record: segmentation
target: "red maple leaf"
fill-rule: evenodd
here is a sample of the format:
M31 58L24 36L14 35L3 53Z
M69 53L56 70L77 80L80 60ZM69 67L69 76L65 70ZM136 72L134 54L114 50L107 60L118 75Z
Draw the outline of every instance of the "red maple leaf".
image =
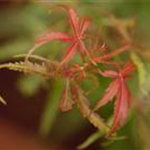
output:
M48 33L45 35L41 37L35 41L35 45L29 52L26 59L35 51L35 49L42 45L47 43L51 41L71 42L71 44L67 49L65 53L62 58L61 64L67 63L67 62L73 58L78 49L83 59L86 55L86 52L87 50L85 45L83 41L84 36L85 32L87 29L89 25L90 21L88 17L85 17L81 19L77 16L76 12L71 8L70 7L66 7L64 6L67 10L70 24L74 33L74 35L73 36L62 32L52 32Z
M109 135L110 135L120 128L124 123L126 119L128 112L128 110L130 106L130 93L128 88L125 82L125 81L129 75L134 69L134 65L132 63L128 63L123 69L118 72L112 71L106 71L102 73L103 76L113 78L113 80L109 85L105 92L105 94L100 101L99 101L94 109L94 111L95 111L105 105L109 102L113 100L114 97L116 97L115 103L114 114L114 119L113 124L108 134Z

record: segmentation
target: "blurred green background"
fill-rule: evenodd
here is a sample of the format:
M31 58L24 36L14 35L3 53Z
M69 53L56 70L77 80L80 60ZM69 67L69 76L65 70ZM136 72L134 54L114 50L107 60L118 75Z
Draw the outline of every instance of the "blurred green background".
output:
M51 101L54 99L59 100L59 93L56 88L52 90L52 82L46 82L41 78L37 76L26 75L6 70L0 70L0 92L9 105L6 106L0 105L0 148L29 149L62 149L67 150L74 149L88 137L97 130L84 119L76 108L68 113L61 113L57 108L58 101ZM57 1L48 0L40 1L20 0L4 1L6 0L0 2L0 62L3 63L11 61L13 56L18 54L27 53L34 43L35 38L39 36L44 32L49 30L60 31L68 31L67 23L63 20L66 20L65 13L61 10L52 11L51 7L56 4L60 4L61 3L69 5L76 9L78 13L82 15L86 14L89 15L92 21L91 30L96 33L98 28L104 24L106 18L101 12L103 9L111 12L120 18L133 18L136 20L136 24L133 30L135 33L133 38L141 43L146 49L150 49L150 44L149 40L150 36L150 1L138 0L90 0L75 0L65 1L61 0ZM143 107L144 111L133 111L131 114L127 123L119 132L119 134L128 137L124 140L120 140L116 141L111 144L104 138L99 139L86 149L97 150L146 150L150 149L150 133L149 106L150 104L148 96L141 99L146 99L146 108ZM60 43L50 43L36 51L37 54L53 59L58 52L56 49L60 46ZM90 96L94 100L98 99L108 83L104 80L100 79L101 83L100 89ZM46 115L47 120L44 124L48 124L49 132L47 133L47 137L44 137L44 131L39 130L43 115ZM102 116L108 117L112 111L111 105L102 110ZM131 83L133 93L137 96L137 79ZM104 35L107 42L109 44L113 47L114 41L111 40ZM49 111L49 115L43 113L46 106ZM149 66L149 62L144 61L146 65ZM104 26L104 31L109 32Z

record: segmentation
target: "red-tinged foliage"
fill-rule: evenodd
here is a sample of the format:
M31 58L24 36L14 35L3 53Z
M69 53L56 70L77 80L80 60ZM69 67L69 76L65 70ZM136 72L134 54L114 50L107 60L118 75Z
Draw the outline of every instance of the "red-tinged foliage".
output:
M108 51L106 54L106 45L104 42L101 47L100 46L101 51L99 51L103 53L99 54L98 53L98 52L94 52L94 55L91 55L92 59L95 63L101 63L114 65L118 65L119 63L111 61L112 57L113 59L114 57L119 55L123 53L128 51L131 47L131 43L126 43L122 44L119 48L117 48L108 53ZM98 44L97 46L93 49L98 49Z
M130 74L134 70L134 66L132 63L128 63L123 69L118 72L112 71L106 71L102 73L103 76L113 78L113 80L110 84L106 90L104 95L102 99L99 101L94 109L94 111L95 111L105 105L112 100L113 100L114 97L116 97L115 103L114 114L114 119L113 124L108 134L109 135L110 135L120 128L124 123L128 114L128 110L130 106L130 95L129 90L125 82L125 81Z
M87 53L87 50L85 45L83 41L85 32L89 26L90 21L88 17L83 17L85 18L80 19L76 13L73 9L69 7L65 7L67 10L70 24L72 29L74 33L74 35L69 35L65 33L59 32L52 32L48 33L45 35L41 37L35 41L35 45L29 52L26 58L26 60L28 59L31 54L35 51L35 49L42 45L47 43L48 42L53 41L70 42L71 44L67 49L62 58L61 64L64 64L71 60L74 56L79 49L79 51L82 57L82 59L84 59Z
M89 18L87 16L80 18L75 11L75 10L67 6L59 5L59 6L67 11L68 19L72 30L72 34L61 32L57 32L51 31L40 37L35 41L35 45L33 47L26 56L26 62L18 62L5 64L0 66L0 69L4 68L8 68L11 70L23 72L28 73L33 73L38 74L47 79L53 79L62 78L63 81L65 81L64 88L60 101L59 106L62 111L68 111L72 109L74 104L75 103L83 116L87 118L92 124L105 134L111 135L121 127L125 123L128 113L130 106L130 93L128 88L126 84L126 80L130 77L130 73L134 71L134 65L131 63L127 63L123 69L119 68L126 62L119 61L115 61L115 57L119 55L129 51L133 45L129 42L119 44L118 48L111 50L107 51L107 47L105 41L100 41L99 36L89 35L85 34L89 26L90 22ZM91 80L95 82L92 82L91 92L95 88L98 82L97 77L95 73L101 74L104 78L107 77L114 79L108 86L102 99L98 102L93 111L90 108L88 96L89 92L82 89L82 83ZM59 41L63 43L69 43L69 46L65 50L60 60L51 60L38 56L32 54L37 48L49 42L54 42ZM98 115L95 111L114 99L115 97L114 118L113 123L111 127L109 128ZM74 58L77 52L79 52L83 61L79 63L67 63ZM112 71L111 69L103 72L98 64L111 65ZM88 43L86 46L84 42L85 38ZM28 61L29 58L32 58L33 62ZM116 68L119 70L118 72L113 70Z
M79 64L75 64L71 67L65 66L63 73L63 75L66 79L65 84L65 88L62 94L62 95L59 106L62 111L68 111L72 109L74 103L78 96L77 97L79 89L80 88L78 88L73 84L71 84L71 80L77 81L81 81L85 79L86 78L86 74L85 69L87 66L87 64L83 65L85 66L80 66Z
M89 66L86 62L84 65L76 64L78 63L75 64L71 66L64 66L62 73L62 76L65 78L71 79L77 81L79 80L80 81L86 78L87 76L87 74L86 69L87 71Z
M50 41L56 41L56 40L64 42L68 42L72 40L72 37L64 33L60 32L53 32L49 33L41 37L35 41L35 44L38 45L42 45Z

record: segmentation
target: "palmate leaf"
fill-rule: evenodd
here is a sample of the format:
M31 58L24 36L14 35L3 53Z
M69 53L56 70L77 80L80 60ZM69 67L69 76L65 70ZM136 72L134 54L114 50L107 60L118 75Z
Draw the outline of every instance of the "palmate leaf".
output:
M134 65L131 63L127 63L123 69L118 72L112 71L106 71L103 73L102 74L103 76L113 78L113 80L110 84L106 90L105 94L104 95L100 101L98 101L98 102L94 109L93 109L94 111L100 108L105 105L114 98L116 98L115 102L114 113L114 118L113 123L110 129L110 130L107 135L109 136L119 129L125 122L126 118L127 118L128 112L130 105L130 95L129 90L125 83L126 78L127 78L134 69Z
M75 10L70 7L68 7L62 6L67 10L68 16L68 20L69 18L70 25L76 36L83 36L84 32L86 31L89 26L90 22L90 20L88 16L82 17L84 18L79 18L79 17Z
M74 59L73 58L79 48L79 52L80 52L83 59L84 59L85 55L86 57L87 51L86 47L84 44L83 39L85 32L89 26L90 21L88 17L84 17L84 18L79 20L79 18L76 13L72 8L63 6L62 7L66 9L68 14L68 20L70 21L70 25L74 32L74 35L70 35L66 33L60 32L53 32L53 31L46 34L42 36L36 40L34 45L29 51L26 58L26 60L27 62L29 58L36 49L41 46L51 41L58 41L65 42L69 42L71 43L69 47L67 49L62 58L61 63L62 64L68 63L68 61L72 60L70 59Z
M125 81L119 81L122 82L120 87L119 88L119 95L118 93L117 98L115 104L114 115L114 119L113 124L108 134L109 135L110 135L119 129L125 122L128 114L128 110L130 105L130 96L129 91L124 82Z
M76 12L72 8L68 7L66 7L66 9L68 12L68 16L71 28L72 28L74 32L74 36L72 37L74 37L72 41L73 41L73 43L75 42L74 53L74 55L78 48L80 53L82 58L83 60L87 54L87 49L83 41L83 38L85 33L89 26L90 22L90 21L89 17L85 16L87 17L79 18Z

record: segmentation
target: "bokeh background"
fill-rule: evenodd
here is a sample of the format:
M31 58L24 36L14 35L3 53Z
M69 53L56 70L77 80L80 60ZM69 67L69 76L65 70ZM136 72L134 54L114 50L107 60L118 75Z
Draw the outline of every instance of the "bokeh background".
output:
M7 106L0 104L0 149L46 149L55 150L59 149L66 150L76 149L75 147L82 142L89 136L97 130L84 119L82 117L78 110L75 107L70 113L61 113L57 108L57 102L50 102L52 93L51 90L51 82L46 82L41 78L37 76L26 75L19 73L6 70L0 70L0 93L7 102ZM101 12L101 10L106 10L111 12L120 18L130 18L135 19L136 23L133 29L135 34L134 38L141 43L147 50L150 49L150 5L150 1L142 0L82 0L63 1L63 0L58 1L50 0L37 1L27 0L0 0L0 63L12 61L12 56L19 54L26 53L32 46L34 42L34 39L44 32L51 30L68 30L67 24L64 20L66 19L65 14L62 10L52 11L51 6L61 3L70 5L78 11L81 15L88 14L92 19L93 24L92 28L95 32L106 20L105 17ZM146 97L146 113L139 113L133 111L127 124L120 130L119 134L128 137L124 140L120 140L116 141L111 144L106 143L104 137L97 140L90 146L85 149L98 150L146 150L150 149L150 137L149 102L149 97ZM37 54L51 58L55 56L58 51L56 50L60 45L60 43L50 43L40 49ZM43 114L45 107L49 107L50 112L46 119L50 121L49 131L46 137L39 131ZM106 85L105 80L103 80L101 88L94 96L95 100L102 93L103 89ZM109 116L113 108L108 107L102 111L102 115ZM135 95L137 94L136 81L133 81L132 90ZM108 31L104 28L105 31L113 36L113 32ZM106 41L113 46L113 41ZM148 65L149 62L144 62Z

